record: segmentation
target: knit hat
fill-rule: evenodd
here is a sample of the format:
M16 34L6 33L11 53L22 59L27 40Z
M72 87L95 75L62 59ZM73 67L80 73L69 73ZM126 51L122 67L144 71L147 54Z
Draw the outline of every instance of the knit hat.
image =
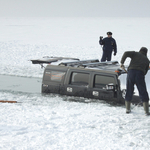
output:
M148 49L146 47L142 47L139 52L145 55L146 57Z

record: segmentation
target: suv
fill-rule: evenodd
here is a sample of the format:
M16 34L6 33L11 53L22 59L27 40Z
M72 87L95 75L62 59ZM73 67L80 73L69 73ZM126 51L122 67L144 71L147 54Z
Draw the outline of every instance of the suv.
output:
M121 69L119 64L118 61L99 62L99 60L98 59L88 60L82 60L82 61L76 58L56 57L45 57L41 59L31 60L33 64L40 64L42 68L44 63L48 64L45 68L43 76L42 85L42 93L55 93L63 95L81 97L93 99L97 99L117 102L118 103L124 103L124 98L126 91L126 77L127 73L126 70ZM136 92L135 93L133 97L132 103L138 104L140 101L140 99Z

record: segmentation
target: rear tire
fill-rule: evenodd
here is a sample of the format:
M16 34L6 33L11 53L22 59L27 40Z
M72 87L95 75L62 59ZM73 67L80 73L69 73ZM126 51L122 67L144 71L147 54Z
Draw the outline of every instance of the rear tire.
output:
M125 99L126 91L126 89L123 89L122 91L122 95L123 99Z

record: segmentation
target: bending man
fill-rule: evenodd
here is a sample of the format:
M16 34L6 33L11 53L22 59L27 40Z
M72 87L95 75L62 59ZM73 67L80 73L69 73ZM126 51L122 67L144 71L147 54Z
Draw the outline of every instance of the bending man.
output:
M123 65L127 57L130 57L131 59L131 61L128 68L127 81L127 89L125 97L126 113L130 113L131 111L130 106L134 90L134 86L136 83L137 89L138 89L140 98L143 103L144 108L146 116L147 115L149 115L149 98L146 87L145 79L145 75L146 75L149 68L149 59L147 57L147 53L148 49L144 47L142 47L139 52L131 51L129 51L125 52L121 60L121 67L124 67L124 65Z

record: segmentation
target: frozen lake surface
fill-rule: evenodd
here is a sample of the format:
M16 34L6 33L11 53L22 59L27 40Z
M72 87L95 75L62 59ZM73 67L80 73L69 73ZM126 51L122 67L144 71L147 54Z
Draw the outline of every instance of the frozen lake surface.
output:
M47 95L42 95L40 91L43 72L39 65L33 65L30 60L40 58L44 56L51 56L74 57L81 59L100 59L102 54L101 48L98 42L100 36L106 36L106 31L113 31L113 37L117 40L118 50L118 54L111 59L120 61L122 54L126 51L138 51L143 45L149 49L148 58L150 55L150 45L149 38L150 32L149 28L150 24L150 18L0 18L0 58L1 62L0 83L0 100L11 100L19 102L14 104L8 103L0 103L0 110L1 114L0 121L0 149L5 150L64 150L97 150L149 150L150 144L150 117L145 117L143 107L132 105L132 113L127 115L124 106L109 104L102 100L97 101L51 94ZM128 65L129 60L125 61Z

